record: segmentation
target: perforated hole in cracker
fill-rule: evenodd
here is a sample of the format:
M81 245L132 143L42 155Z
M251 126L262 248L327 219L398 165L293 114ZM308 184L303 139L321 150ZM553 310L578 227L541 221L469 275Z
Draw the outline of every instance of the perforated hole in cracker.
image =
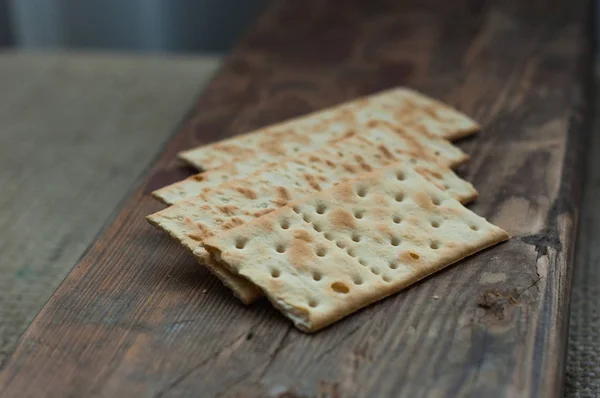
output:
M316 207L316 212L321 215L325 213L326 209L326 205L322 203L319 203Z

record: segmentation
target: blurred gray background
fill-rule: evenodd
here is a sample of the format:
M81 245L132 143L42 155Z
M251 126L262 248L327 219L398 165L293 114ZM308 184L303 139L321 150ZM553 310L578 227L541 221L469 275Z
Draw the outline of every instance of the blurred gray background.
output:
M28 49L54 49L58 48L123 50L146 52L187 52L222 53L227 51L263 8L268 0L46 0L0 0L0 47L16 47ZM596 6L596 20L600 21L600 7ZM597 40L596 54L600 53L600 47Z
M49 0L0 0L0 46L30 49L54 49L58 48L123 50L146 52L188 52L219 53L227 51L265 5L265 0Z

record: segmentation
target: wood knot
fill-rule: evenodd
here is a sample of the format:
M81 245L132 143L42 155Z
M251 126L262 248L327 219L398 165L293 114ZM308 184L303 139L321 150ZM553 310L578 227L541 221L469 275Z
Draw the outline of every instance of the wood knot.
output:
M491 315L498 320L502 320L505 318L507 309L511 306L519 305L518 295L512 293L502 292L495 290L487 290L479 298L477 304L478 307L484 309L486 313Z

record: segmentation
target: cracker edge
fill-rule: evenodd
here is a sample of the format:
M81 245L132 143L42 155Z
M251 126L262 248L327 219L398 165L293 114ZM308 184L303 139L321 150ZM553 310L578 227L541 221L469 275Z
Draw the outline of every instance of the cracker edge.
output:
M228 268L215 264L214 260L208 255L204 257L194 253L200 247L193 249L182 243L180 239L175 236L171 231L162 227L159 221L152 218L152 214L145 217L148 223L160 230L167 233L169 237L185 248L189 252L191 253L198 264L205 267L227 287L233 292L233 295L237 297L243 304L247 305L251 304L263 296L261 289L245 278L230 271ZM239 288L237 284L242 285L243 288Z

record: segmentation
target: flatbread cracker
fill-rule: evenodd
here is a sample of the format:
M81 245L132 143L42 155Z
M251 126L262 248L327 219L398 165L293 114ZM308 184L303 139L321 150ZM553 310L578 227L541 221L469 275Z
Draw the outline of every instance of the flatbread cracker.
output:
M177 157L200 170L209 170L247 159L262 157L267 158L269 162L291 156L302 151L313 150L327 144L343 135L361 130L370 123L386 121L397 127L409 126L416 130L426 132L447 139L456 139L478 131L481 127L470 118L447 105L406 88L394 88L323 110L211 144L180 152Z
M466 161L468 156L457 147L445 140L424 132L418 132L410 128L396 127L387 122L374 122L365 128L361 135L366 138L389 145L391 150L415 153L415 157L435 157L441 164L454 167ZM153 192L153 196L167 204L173 204L179 201L202 194L229 180L240 179L248 176L261 169L277 167L270 161L271 157L254 157L249 159L195 175L183 180L157 190ZM354 133L332 144L338 143L358 134ZM340 150L344 150L343 145L338 145ZM398 135L400 137L395 140L394 135ZM295 157L304 156L304 153Z
M310 155L291 160L260 171L243 180L232 181L191 199L180 201L168 208L146 217L150 223L163 230L195 254L199 261L210 269L245 303L250 303L261 296L260 291L248 281L230 274L211 260L206 252L200 247L200 243L216 234L246 223L283 206L289 202L330 187L339 182L353 178L363 173L392 164L402 159L408 160L419 173L453 196L466 203L476 198L477 192L470 183L459 178L448 168L438 163L430 151L396 133L383 130L372 130L369 135L370 140L360 136L356 136L317 151Z
M272 303L300 329L306 332L314 332L370 304L396 292L441 269L487 247L508 239L507 233L466 208L448 194L424 178L406 163L399 163L290 203L284 207L246 224L208 239L202 244L216 261L260 287Z

